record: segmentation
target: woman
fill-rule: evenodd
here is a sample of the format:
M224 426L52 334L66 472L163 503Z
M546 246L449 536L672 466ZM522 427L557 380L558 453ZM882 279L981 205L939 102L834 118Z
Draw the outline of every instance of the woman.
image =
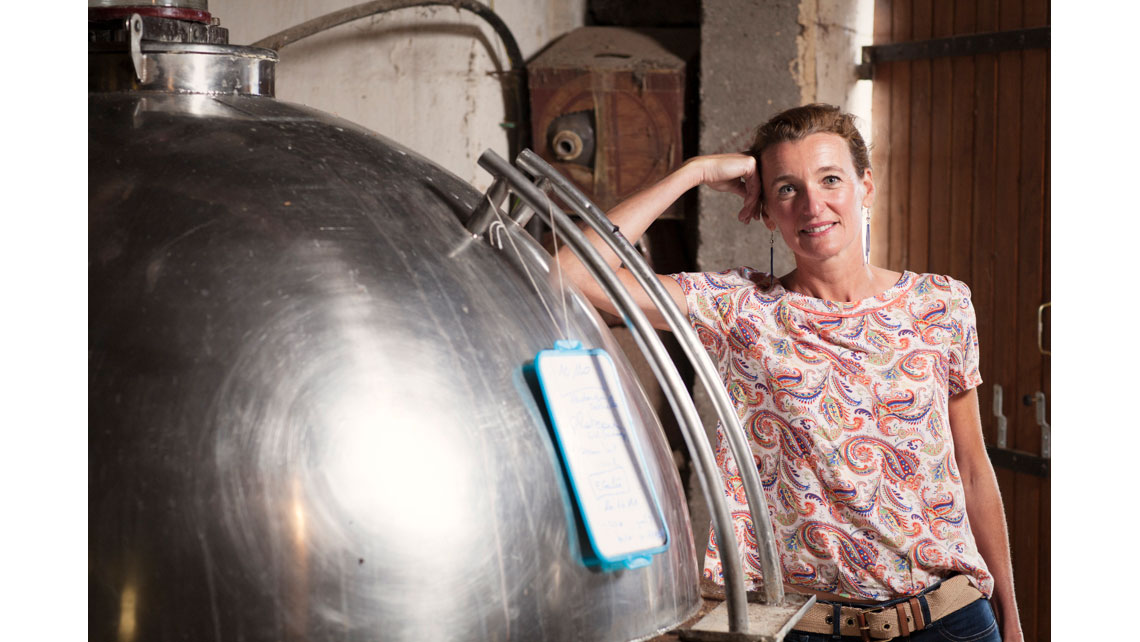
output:
M945 276L896 272L868 264L868 214L876 192L867 150L851 116L819 104L785 110L760 128L750 153L696 157L656 184L616 206L608 216L632 242L681 194L700 184L742 196L741 223L760 220L793 251L797 268L779 278L745 267L718 273L692 273L657 276L694 326L722 376L747 435L765 490L787 590L817 595L818 602L787 640L941 639L940 631L962 640L1021 640L1003 507L984 446L976 390L980 380L974 313L966 285ZM718 426L717 455L750 589L762 582L751 521L735 461ZM562 267L597 307L617 312L572 254L562 250ZM668 329L662 317L626 269L617 272L656 327ZM704 576L723 584L718 551L710 535ZM620 261L592 231L587 235L616 270Z

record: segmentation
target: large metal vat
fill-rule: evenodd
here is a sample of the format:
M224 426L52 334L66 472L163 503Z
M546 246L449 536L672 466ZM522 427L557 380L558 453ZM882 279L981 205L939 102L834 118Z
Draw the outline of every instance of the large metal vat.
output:
M392 141L319 111L273 99L273 52L224 44L186 41L191 29L169 31L165 43L144 37L167 17L155 13L140 21L143 37L92 43L89 58L89 635L93 640L624 640L648 637L686 619L698 608L697 568L682 489L658 424L612 337L582 298L568 290L566 312L546 254L509 220L504 231L515 243L474 241L463 227L482 195L454 176ZM575 521L549 431L520 372L526 361L568 335L614 355L671 539L669 548L644 568L604 572L584 567L572 549Z

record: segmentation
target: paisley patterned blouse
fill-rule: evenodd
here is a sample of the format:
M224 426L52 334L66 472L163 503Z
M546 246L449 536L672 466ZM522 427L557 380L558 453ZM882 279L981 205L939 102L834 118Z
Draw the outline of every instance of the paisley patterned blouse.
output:
M834 303L790 292L766 274L746 267L718 273L672 274L685 294L691 323L721 374L747 436L764 489L786 583L857 599L884 600L915 593L956 571L966 575L988 597L994 584L970 532L948 419L948 398L980 384L975 316L967 286L946 276L907 272L883 294L853 303ZM749 589L759 589L761 572L754 531L736 464L718 425L716 454L738 541L744 542L742 561ZM723 585L719 555L710 531L704 575Z

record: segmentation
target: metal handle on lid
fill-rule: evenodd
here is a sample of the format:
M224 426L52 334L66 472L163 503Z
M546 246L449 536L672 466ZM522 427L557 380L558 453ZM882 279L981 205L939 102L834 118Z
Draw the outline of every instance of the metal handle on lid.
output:
M140 83L145 82L145 58L141 51L141 41L144 34L144 26L143 21L140 15L136 13L131 15L129 19L128 24L130 43L130 53L133 66L137 78Z
M549 179L555 190L613 250L638 281L663 315L712 400L740 473L753 523L764 580L764 597L767 604L781 604L784 600L783 577L777 561L777 553L765 499L751 449L748 445L733 406L713 365L696 334L642 256L593 203L568 180L532 151L524 150L518 157L518 164L532 174Z

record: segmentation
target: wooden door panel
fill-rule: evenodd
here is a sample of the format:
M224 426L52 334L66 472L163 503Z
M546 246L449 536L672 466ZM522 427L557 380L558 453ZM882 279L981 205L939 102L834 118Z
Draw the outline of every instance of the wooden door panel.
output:
M910 154L909 158L910 172L908 208L902 215L910 222L900 268L921 272L929 272L928 257L928 244L931 177L932 62L929 58L910 61L911 70ZM914 0L911 37L915 40L929 40L932 35L932 2L928 0Z
M927 46L924 58L874 63L873 119L877 186L873 256L888 267L949 274L970 285L977 314L983 384L979 390L985 437L991 449L996 443L996 423L993 416L993 385L1000 385L1005 393L1001 411L1008 420L1008 446L1021 454L994 451L995 468L1008 516L1016 586L1026 639L1049 640L1051 487L1040 460L1030 461L1042 451L1036 409L1022 398L1042 390L1051 399L1048 359L1038 348L1037 308L1050 299L1049 202L1049 51L1047 47L939 57ZM876 0L875 45L915 42L956 35L983 34L1049 26L1048 0L910 0ZM1035 472L1018 471L1028 461Z

